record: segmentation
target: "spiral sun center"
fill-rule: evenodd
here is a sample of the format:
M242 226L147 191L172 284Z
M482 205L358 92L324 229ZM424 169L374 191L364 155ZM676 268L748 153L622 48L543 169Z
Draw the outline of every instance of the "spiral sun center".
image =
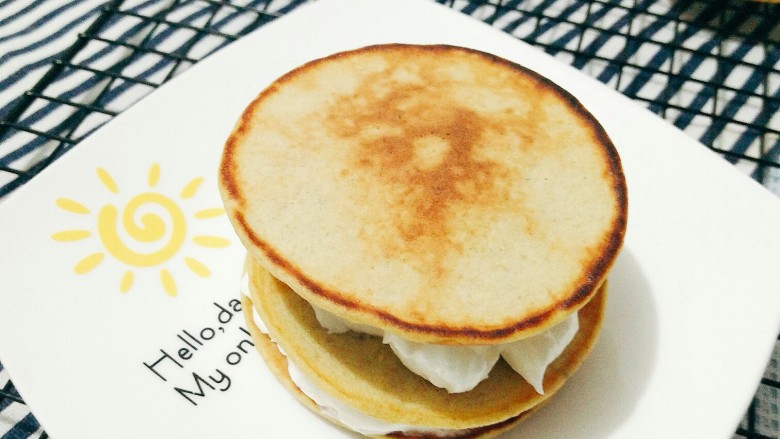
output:
M164 263L176 254L186 239L187 223L186 218L179 207L171 200L162 194L149 192L138 195L131 199L127 204L122 215L123 219L121 223L127 235L135 241L143 243L156 243L160 245L156 250L148 252L140 252L132 249L124 242L119 230L118 211L114 205L105 205L100 210L97 223L99 236L105 248L110 254L123 263L138 267L149 267ZM170 223L170 233L166 234L167 228L165 219L158 215L149 213L142 215L140 227L135 220L135 212L139 209L150 204L162 206Z

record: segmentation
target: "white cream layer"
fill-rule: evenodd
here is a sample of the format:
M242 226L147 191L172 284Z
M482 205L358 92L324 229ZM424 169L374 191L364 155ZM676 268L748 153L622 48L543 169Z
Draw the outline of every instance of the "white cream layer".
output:
M401 424L391 423L377 419L361 412L337 399L332 397L307 378L293 362L288 360L288 373L292 381L301 391L315 402L324 415L354 431L366 435L382 435L394 432L410 432L433 433L437 436L445 438L459 430L430 428ZM253 306L252 310L253 320L259 330L270 337L270 333L262 319ZM251 298L248 274L244 272L240 284L241 294ZM284 351L277 343L277 348L286 356Z
M445 438L459 430L428 428L403 424L391 423L377 419L361 412L333 397L322 390L315 384L292 362L287 360L288 373L292 381L301 391L315 402L324 415L334 420L352 430L365 435L382 435L394 432L408 432L433 433L439 437ZM266 326L253 307L253 321L261 332L270 336ZM276 344L282 354L286 355L282 348ZM243 294L249 296L249 291L245 290Z
M576 313L557 325L535 336L514 342L498 345L458 346L417 343L388 332L384 334L381 329L347 321L327 311L313 306L317 318L321 325L332 333L343 333L349 331L362 332L382 337L384 343L388 344L405 366L415 373L425 378L433 384L454 393L469 391L486 378L500 356L540 394L544 394L543 383L544 375L548 366L558 357L572 340L579 328L578 318Z
M458 377L480 377L472 387L485 378L500 355L522 376L542 394L541 385L546 368L566 347L578 330L578 320L575 314L562 323L538 335L525 340L497 346L458 347L415 343L391 334L385 334L378 328L346 321L328 312L313 306L317 318L321 325L331 332L342 333L350 330L383 337L383 342L387 343L409 369L428 379L442 380L455 389L466 387L457 383ZM435 428L389 423L367 415L332 397L309 380L292 362L288 361L288 373L297 387L317 404L323 414L351 429L365 435L381 435L393 432L420 432L433 433L440 437L445 438L459 430ZM264 323L253 307L253 321L260 331L270 336ZM244 273L241 282L241 294L250 297L248 274ZM281 353L286 355L282 348L276 344ZM528 377L538 377L533 383Z

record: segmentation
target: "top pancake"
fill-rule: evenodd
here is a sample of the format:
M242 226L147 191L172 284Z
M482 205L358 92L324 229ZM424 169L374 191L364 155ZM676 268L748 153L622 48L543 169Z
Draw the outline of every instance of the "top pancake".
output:
M247 107L226 144L220 170L220 189L231 221L250 254L272 274L310 302L348 320L372 325L416 341L464 344L505 342L533 335L564 319L591 299L618 253L626 227L626 187L617 153L601 126L573 97L548 80L520 66L488 54L452 46L381 45L345 52L307 63L276 80Z

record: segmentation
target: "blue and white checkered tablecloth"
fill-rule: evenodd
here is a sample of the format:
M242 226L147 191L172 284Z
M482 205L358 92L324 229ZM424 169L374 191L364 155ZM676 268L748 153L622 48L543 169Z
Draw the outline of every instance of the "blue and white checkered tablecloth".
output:
M672 123L720 153L739 168L780 196L780 167L761 165L762 161L780 163L780 61L778 13L767 17L739 4L721 2L730 12L721 15L704 0L437 0L519 38L542 46L545 50L650 107ZM0 0L0 120L13 122L11 128L0 132L0 199L28 180L24 172L35 168L52 153L37 132L62 134L63 125L78 109L62 102L76 102L99 108L66 136L77 141L195 62L259 24L259 9L268 20L286 13L306 0L63 0ZM28 105L20 115L14 113L25 96L76 41L104 11L105 6L118 7L127 13L110 18L101 28L101 33L79 50L73 61L86 68L61 72L46 88L47 100ZM0 393L0 436L5 439L46 437L42 428L22 400ZM741 425L757 438L779 438L778 386L760 385L749 417ZM121 63L121 75L131 75L141 81L111 81L90 73L116 67ZM780 380L780 349L776 349L764 375L767 382L776 383ZM5 368L0 363L0 391L15 396L16 392ZM150 22L142 17L156 17L156 23L175 22L181 26L161 26L141 33ZM127 58L127 50L138 44L155 49ZM210 34L193 37L202 26L214 30ZM721 29L735 29L734 38L723 37ZM101 39L123 41L122 45L101 44Z

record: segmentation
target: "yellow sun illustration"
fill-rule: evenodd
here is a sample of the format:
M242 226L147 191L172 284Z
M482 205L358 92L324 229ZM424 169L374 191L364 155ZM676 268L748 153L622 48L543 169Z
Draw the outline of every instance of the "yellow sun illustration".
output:
M153 163L148 171L147 184L149 189L132 197L121 211L113 204L104 204L95 214L95 230L103 248L86 256L76 263L73 270L76 274L83 275L97 268L109 255L128 268L119 281L119 291L123 293L130 291L134 283L137 269L157 269L161 287L171 297L177 295L177 284L171 272L163 266L177 254L188 238L188 219L177 203L169 197L154 190L160 180L160 166ZM92 237L94 232L85 228L58 231L51 236L55 241L64 242L80 241ZM198 246L208 248L220 248L230 246L230 240L221 237L205 235L194 235L189 239ZM92 215L93 211L82 203L68 198L58 198L55 202L58 207L72 214ZM185 256L181 259L191 272L200 277L209 277L212 273L205 264L191 256ZM114 178L104 169L98 167L97 175L103 187L113 194L120 194L120 189ZM201 176L188 182L178 194L181 200L188 200L195 196L203 180ZM224 214L223 208L208 208L194 212L193 219L198 220L214 218Z

